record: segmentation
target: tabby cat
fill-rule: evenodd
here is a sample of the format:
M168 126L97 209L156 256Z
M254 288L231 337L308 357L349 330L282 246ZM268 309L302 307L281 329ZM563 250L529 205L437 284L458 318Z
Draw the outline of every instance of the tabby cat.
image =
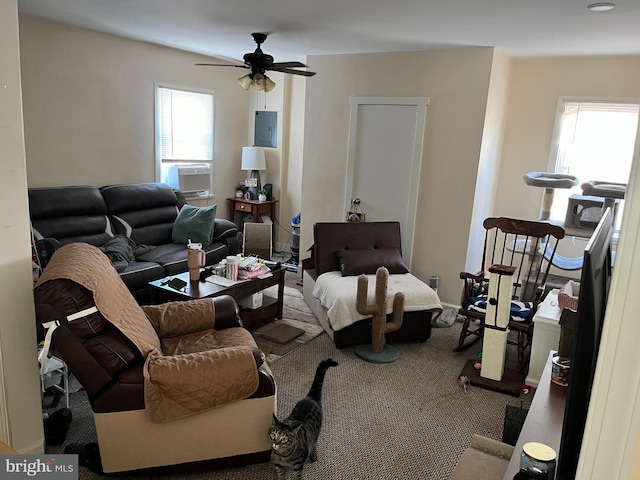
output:
M282 421L273 416L273 423L269 431L272 451L272 458L276 471L276 478L280 480L284 479L287 470L293 470L297 480L302 479L302 470L306 460L313 461L317 460L316 451L316 444L322 424L321 392L326 371L330 367L339 364L330 358L320 362L317 368L313 383L306 397L299 401L294 408L289 417Z

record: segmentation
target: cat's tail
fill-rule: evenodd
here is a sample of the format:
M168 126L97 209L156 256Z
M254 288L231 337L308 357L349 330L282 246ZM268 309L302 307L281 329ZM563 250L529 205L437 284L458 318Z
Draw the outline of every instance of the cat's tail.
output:
M312 398L317 401L320 401L323 383L326 372L330 367L339 365L338 363L329 357L328 359L321 361L316 370L314 380L307 396Z

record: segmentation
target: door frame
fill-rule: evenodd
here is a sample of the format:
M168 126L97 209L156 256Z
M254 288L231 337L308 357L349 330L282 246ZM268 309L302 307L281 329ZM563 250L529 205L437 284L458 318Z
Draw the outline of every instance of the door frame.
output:
M417 208L417 198L426 118L426 111L430 101L429 97L356 97L350 97L350 120L348 150L347 172L345 194L345 214L349 210L353 196L353 186L355 171L355 166L358 125L358 114L360 106L367 105L412 106L416 107L416 121L414 125L415 130L413 150L413 156L411 164L411 179L409 197L409 203L405 220L406 224L403 234L403 255L407 264L411 267L411 256L412 252Z

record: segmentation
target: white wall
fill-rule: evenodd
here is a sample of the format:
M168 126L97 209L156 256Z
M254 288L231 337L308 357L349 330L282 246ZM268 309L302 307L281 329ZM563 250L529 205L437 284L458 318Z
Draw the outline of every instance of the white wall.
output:
M253 123L256 109L278 111L278 146L266 149L267 171L261 173L263 183L272 183L277 204L277 217L284 226L288 226L292 211L300 212L300 194L291 196L281 185L287 178L287 159L290 123L284 121L284 108L291 103L291 82L287 76L276 72L269 74L278 86L265 96L264 92L244 91L236 81L244 71L235 68L194 66L194 63L212 59L186 52L82 29L23 15L20 19L28 182L30 187L84 184L100 186L108 184L154 181L154 83L200 88L214 91L214 123L213 202L218 204L218 215L226 219L228 213L226 198L234 195L234 186L248 175L240 170L242 146L253 145ZM276 225L276 241L287 242L288 233ZM301 168L293 173L299 177L289 182L300 192ZM292 112L294 121L300 117L302 109ZM296 136L301 138L298 121L294 125Z
M473 203L466 262L464 270L468 272L478 272L482 267L482 255L485 229L482 225L485 218L493 216L496 193L501 163L501 156L510 87L511 59L497 49L494 52L492 70L487 102L479 165L477 172L475 197Z
M291 219L301 211L302 199L303 153L305 125L304 121L305 111L305 96L307 77L289 75L287 79L289 83L288 96L285 102L283 115L285 125L288 125L287 134L285 141L286 149L283 153L282 163L283 167L282 187L280 195L281 208L280 213L281 223L285 230L291 231ZM290 249L293 238L288 235L282 239L288 244L288 249ZM299 258L306 257L301 250ZM305 218L301 218L301 222L305 222Z
M276 72L269 72L269 76L276 84L276 88L267 94L249 89L250 96L248 118L249 131L246 145L253 145L255 115L257 111L274 111L278 114L277 125L277 144L275 148L265 147L267 170L261 172L262 184L273 183L273 197L279 201L276 205L276 220L273 225L276 236L276 244L274 248L278 251L285 250L287 254L284 259L287 260L291 245L291 230L290 221L293 216L300 212L301 201L302 155L302 144L304 136L304 102L305 78L293 75L286 75ZM249 172L242 172L246 177Z
M0 439L20 452L33 454L44 452L41 400L37 368L37 347L32 289L31 257L28 208L26 191L27 187L22 114L17 4L15 0L0 2L0 143L2 150L0 165L0 220L2 224L2 247L0 251L0 304L3 308L0 323Z
M640 137L637 143L626 199L619 244L612 279L593 388L576 479L583 480L619 479L637 480L640 476L640 358L638 354L637 323L640 316L640 297L637 293L638 272L640 264Z
M234 187L246 174L240 170L242 146L247 145L248 131L247 113L251 96L237 84L238 68L194 66L194 63L212 59L181 51L64 25L28 16L20 16L20 40L23 87L28 186L48 186L85 184L98 186L115 183L149 182L155 180L154 133L154 82L213 90L215 106L214 131L215 139L213 175L215 200L223 217L227 215L226 198L234 194Z
M531 219L538 219L544 189L526 186L522 178L529 171L546 171L554 125L558 96L628 97L640 97L640 56L618 57L599 57L514 60L513 67L510 99L502 162L495 206L495 214Z
M444 302L458 303L460 294L459 272L464 269L472 207L476 191L476 179L485 124L485 118L493 58L493 48L461 48L442 51L322 56L310 56L309 62L319 74L307 80L302 204L301 253L312 244L312 225L319 221L343 221L346 213L344 204L349 132L350 96L429 97L430 101L427 111L411 272L425 281L433 274L440 275L439 295Z

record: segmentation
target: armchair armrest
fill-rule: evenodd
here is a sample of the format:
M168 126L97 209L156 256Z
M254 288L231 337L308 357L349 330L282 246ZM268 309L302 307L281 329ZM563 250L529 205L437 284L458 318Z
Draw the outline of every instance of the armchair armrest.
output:
M462 294L461 297L461 303L473 296L477 296L478 294L485 293L485 286L489 283L485 277L484 272L480 272L476 274L465 272L460 272L459 277L461 279L464 281Z
M171 338L209 329L217 329L242 326L237 313L237 304L231 296L222 296L211 299L201 299L182 302L178 301L157 305L143 306L142 308L160 339Z
M543 294L546 290L546 283L537 287L534 293L534 297L532 300L532 306L530 315L528 319L532 320L536 313L539 305L541 303Z
M214 229L213 238L214 242L225 242L232 256L240 252L240 247L237 235L238 231L238 228L236 224L228 220L219 218L215 218L214 223Z
M474 274L466 272L460 272L459 277L461 279L472 279L479 283L484 280L485 280L485 277L484 272L481 272Z
M43 238L35 241L35 246L40 266L43 270L47 265L51 257L56 250L60 248L60 244L59 241L53 238Z
M214 298L215 310L215 320L214 329L219 330L237 327L244 327L238 311L238 305L234 298L229 295L223 295Z
M262 351L262 350L257 347L250 347L250 349L253 355L256 366L258 368L262 366L266 360L266 356Z
M157 352L150 354L145 363L145 406L151 422L160 423L175 420L251 396L259 387L259 374L255 362L255 357L249 346L236 346L203 351L203 352L165 356Z
M229 220L220 218L214 218L214 240L227 239L225 238L237 237L238 228L236 224Z

